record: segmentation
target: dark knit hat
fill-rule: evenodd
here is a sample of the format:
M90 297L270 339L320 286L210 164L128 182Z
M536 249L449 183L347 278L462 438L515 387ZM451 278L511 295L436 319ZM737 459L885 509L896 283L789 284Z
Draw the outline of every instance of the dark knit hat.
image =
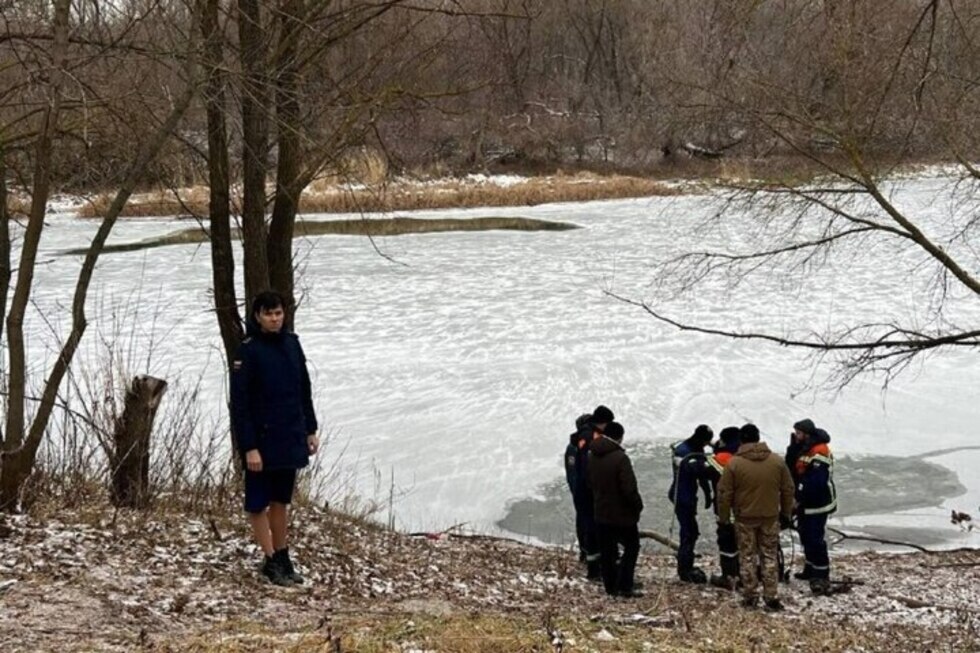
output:
M757 426L751 423L743 425L740 429L740 438L743 443L756 443L760 441L760 432Z
M796 422L793 426L793 428L809 436L813 435L816 429L815 423L811 419L807 418Z
M613 421L608 423L604 431L604 435L618 442L622 441L624 434L624 427L618 422Z
M593 412L592 416L595 423L600 424L613 422L615 418L613 412L607 407L603 405L599 405Z
M714 435L712 430L708 425L702 424L697 426L691 438L704 444L710 443Z

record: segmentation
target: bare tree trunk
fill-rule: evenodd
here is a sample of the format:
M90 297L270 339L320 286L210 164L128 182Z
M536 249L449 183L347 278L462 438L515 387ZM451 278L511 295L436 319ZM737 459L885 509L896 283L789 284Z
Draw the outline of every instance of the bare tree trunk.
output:
M9 357L7 414L4 449L0 457L0 510L8 510L16 506L19 489L30 470L22 468L14 454L18 452L24 440L25 427L26 355L23 328L25 315L30 298L37 254L50 190L53 142L62 105L62 92L69 31L70 0L57 0L54 6L52 64L50 91L50 103L44 113L40 130L36 142L31 206L22 246L16 284L7 320L7 332Z
M183 95L177 99L166 120L142 147L130 167L91 244L79 274L72 303L72 327L47 380L35 415L25 440L22 431L15 447L7 443L3 456L0 480L0 510L15 510L21 487L33 469L37 453L54 407L60 385L72 361L87 326L85 307L88 291L99 257L115 223L149 164L153 160L185 114L197 92L196 80L191 73ZM21 407L23 403L25 373L22 361L20 370L10 369L11 382L19 375ZM22 320L16 323L21 339L22 354ZM24 272L23 266L18 273L18 285Z
M268 256L271 287L285 296L287 308L287 324L291 324L295 308L292 246L295 221L299 206L299 196L303 189L299 186L301 147L300 139L301 119L298 92L298 76L297 55L302 24L303 0L283 0L280 10L279 40L275 64L275 91L278 145L276 192L268 239Z
M244 252L244 276L246 297L249 301L259 292L268 288L270 284L267 251L265 216L267 159L268 151L268 129L266 67L266 39L258 0L238 0L239 14L238 18L240 55L244 76L241 104L243 139L243 185L242 236Z
M11 246L9 230L9 221L10 217L7 208L6 164L3 144L0 142L0 340L2 340L4 323L6 315L8 291L12 274L11 263ZM0 433L0 445L3 441L2 433Z
M219 0L204 0L200 5L206 79L204 100L206 108L208 134L209 214L214 303L219 329L229 367L243 335L235 288L234 263L230 226L229 159L225 113L226 101L224 73L222 69L223 38L219 23Z
M2 342L3 328L6 316L7 304L7 298L11 276L11 246L9 230L9 221L10 217L7 208L7 197L5 153L3 143L0 141L0 342ZM0 424L0 457L4 448L5 437L4 439L5 424ZM3 375L3 361L0 357L0 375ZM2 462L0 462L0 473L2 473Z
M153 425L157 411L167 387L167 381L149 376L136 376L126 394L123 412L116 424L113 435L111 498L113 504L120 507L145 508L149 499L149 478L150 444Z

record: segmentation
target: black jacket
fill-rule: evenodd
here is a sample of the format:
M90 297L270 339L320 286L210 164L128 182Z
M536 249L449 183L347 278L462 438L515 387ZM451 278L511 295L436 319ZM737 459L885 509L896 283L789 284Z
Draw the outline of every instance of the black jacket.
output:
M297 336L291 332L263 333L253 319L248 322L248 334L236 353L231 372L231 408L232 426L240 456L253 449L258 449L263 459L263 469L297 469L307 466L309 459L307 436L318 431L318 426L313 407L310 380L303 351Z
M638 489L637 482L630 459L620 444L610 438L603 436L593 441L590 446L590 458L588 470L590 486L594 497L595 519L597 523L619 526L632 526L637 524L643 508L643 502Z

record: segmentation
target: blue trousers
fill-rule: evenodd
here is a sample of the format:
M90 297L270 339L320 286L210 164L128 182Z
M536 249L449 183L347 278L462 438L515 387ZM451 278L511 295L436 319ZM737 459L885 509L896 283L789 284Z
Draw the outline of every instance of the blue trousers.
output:
M717 543L719 551L719 558L722 575L733 578L738 578L740 574L739 561L739 555L734 524L719 524L717 527Z
M829 578L830 566L827 543L825 537L827 515L798 515L797 530L804 550L805 560L805 570L811 579L824 579Z
M679 548L676 555L678 575L682 575L692 570L695 562L695 546L700 533L696 517L697 511L696 506L682 505L675 505L675 514L678 520L680 529L679 536Z

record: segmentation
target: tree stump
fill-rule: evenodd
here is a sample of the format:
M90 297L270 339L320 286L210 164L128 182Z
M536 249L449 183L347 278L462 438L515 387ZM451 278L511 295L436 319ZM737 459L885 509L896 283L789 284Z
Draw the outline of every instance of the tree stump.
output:
M126 394L123 412L116 422L113 435L114 450L112 460L111 500L116 507L146 508L149 497L149 476L150 438L156 413L167 387L167 381L142 374L134 378Z

